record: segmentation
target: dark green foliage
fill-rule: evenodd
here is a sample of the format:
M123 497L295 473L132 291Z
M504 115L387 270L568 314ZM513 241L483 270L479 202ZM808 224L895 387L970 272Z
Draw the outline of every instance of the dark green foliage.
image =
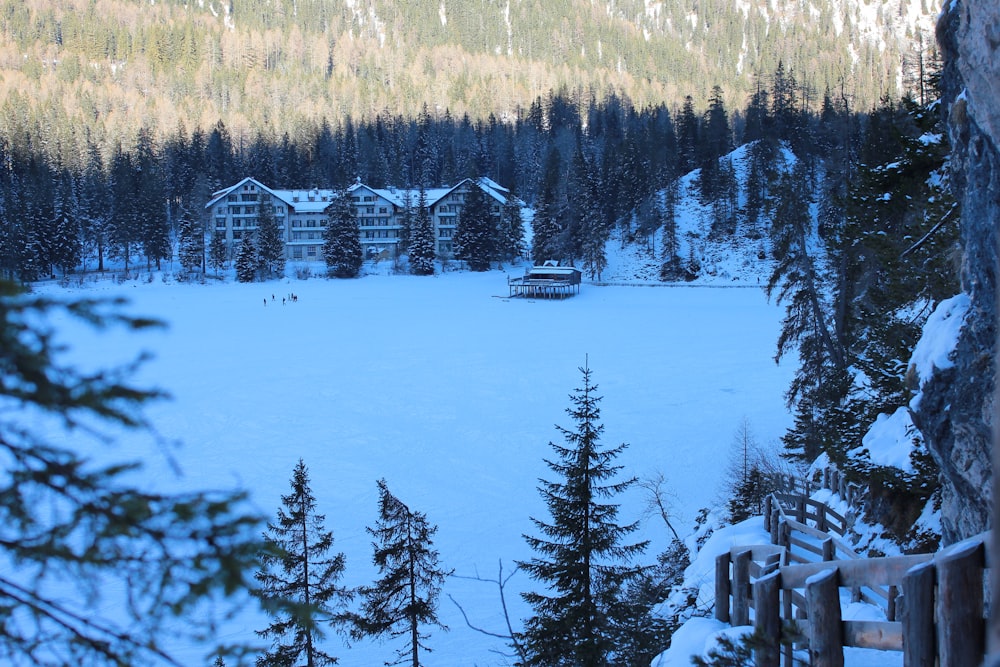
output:
M822 451L842 451L847 443L839 442L836 427L831 421L815 419L817 406L837 407L845 394L847 373L843 348L831 324L830 308L811 241L813 224L809 211L808 173L800 161L792 173L782 177L777 188L771 235L776 262L767 285L767 295L786 307L775 358L779 360L792 349L797 349L801 364L786 395L789 406L795 409L797 417L809 418L808 431L791 430L784 439L790 455L812 460Z
M218 231L212 235L208 250L208 260L209 264L217 274L226 266L228 259L228 251L224 234Z
M464 204L458 222L454 238L455 257L466 262L471 271L484 271L489 269L491 261L497 256L497 224L490 209L491 202L478 184L470 181Z
M341 553L331 554L334 542L333 533L324 528L325 515L316 513L316 501L311 489L308 469L300 458L290 479L291 493L282 496L282 506L277 513L277 522L267 524L259 568L255 575L259 588L254 591L272 618L270 626L257 632L258 636L271 641L270 649L256 660L257 667L292 667L302 663L317 667L334 664L338 661L320 647L327 628L336 627L346 622L344 606L351 596L351 592L337 584L345 569L345 556Z
M599 401L589 368L580 368L584 383L570 398L573 407L566 409L576 425L575 431L557 427L567 444L550 444L558 458L545 464L559 477L559 481L540 480L540 492L550 512L550 522L532 519L541 536L524 536L537 556L518 565L537 581L547 586L548 593L528 592L522 595L535 614L526 620L524 631L517 637L527 656L525 664L592 666L609 664L617 653L627 650L614 641L627 628L635 629L634 618L644 615L643 608L630 604L625 592L639 579L642 569L628 563L645 550L647 542L624 544L626 537L638 529L638 524L617 524L618 505L607 501L626 491L636 479L614 480L621 468L611 462L627 445L602 450L599 439L604 427L600 422Z
M245 236L240 243L238 253L236 260L236 277L239 282L254 282L257 278L259 263L256 246L252 238Z
M692 656L692 664L698 667L754 667L753 655L751 642L745 637L735 639L726 635L721 635L716 637L717 646L708 650L707 658L698 655Z
M535 265L542 265L546 260L559 260L561 251L559 237L562 229L559 221L560 211L558 188L560 176L560 156L558 150L553 146L547 155L543 179L532 222L532 239L531 258Z
M330 275L340 278L353 278L358 276L363 262L363 253L360 240L359 223L347 191L341 189L326 211L328 217L324 238L323 255Z
M257 257L260 275L267 278L274 277L283 278L285 269L285 247L280 228L274 213L274 205L270 195L262 192L258 206Z
M205 254L205 241L203 231L201 227L186 210L182 210L178 225L178 248L179 260L184 271L190 274L204 270Z
M424 514L412 510L389 491L385 481L381 479L378 483L379 495L379 517L375 527L366 529L373 538L373 560L381 576L373 585L361 587L358 592L362 598L361 611L353 617L354 625L351 634L356 638L371 636L407 637L407 644L397 652L395 661L386 664L407 664L411 667L420 667L420 651L430 651L423 642L429 637L421 628L430 625L447 630L438 619L437 610L441 585L449 573L440 567L438 551L433 549L433 537L438 527L429 524Z
M763 514L764 498L773 490L762 470L754 465L748 471L746 475L735 484L734 495L729 499L728 508L731 523L738 523L752 516L759 516Z
M415 275L432 275L435 270L436 242L434 236L434 232L427 201L426 191L421 187L418 197L417 208L410 234L408 250L409 256L410 271Z
M497 256L500 261L511 262L523 257L526 251L525 246L525 238L524 221L522 217L520 203L516 195L510 194L507 201L502 208L501 216L497 224Z
M74 319L100 330L115 325L138 331L157 323L121 314L121 301L61 301L30 297L4 281L0 285L0 451L6 462L0 480L0 549L8 566L0 577L0 650L7 665L103 665L176 664L166 647L172 643L202 642L213 655L217 628L202 603L211 598L219 605L225 595L243 592L250 585L247 576L259 549L259 520L244 513L244 497L240 494L193 492L174 494L147 491L139 474L141 465L133 462L94 463L89 453L119 439L134 452L145 437L154 448L157 441L143 408L164 394L132 385L129 380L142 361L108 369L84 372L66 363L51 321Z

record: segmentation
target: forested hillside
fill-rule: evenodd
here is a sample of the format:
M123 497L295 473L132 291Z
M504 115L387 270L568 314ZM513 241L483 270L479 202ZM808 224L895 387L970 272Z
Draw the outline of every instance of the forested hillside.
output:
M92 141L108 159L118 141L130 145L144 126L158 139L184 130L208 130L221 120L238 141L260 133L276 141L286 134L299 143L325 120L336 128L349 116L357 122L397 116L412 118L425 108L435 117L512 120L551 91L599 101L612 91L641 108L662 104L676 111L686 94L703 106L717 84L728 106L740 105L780 63L802 83L802 104L817 112L825 90L846 96L853 109L868 110L884 95L896 98L933 54L930 23L938 8L928 0L918 2L835 0L819 3L710 0L586 2L579 0L495 0L404 3L374 0L5 0L0 3L0 135L40 134L49 151L62 151L61 160L72 163Z

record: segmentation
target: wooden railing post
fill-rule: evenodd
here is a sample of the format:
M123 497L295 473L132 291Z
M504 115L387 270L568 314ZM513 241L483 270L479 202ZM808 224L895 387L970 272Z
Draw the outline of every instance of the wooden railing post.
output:
M827 523L826 512L827 508L825 504L821 503L818 504L816 513L817 513L816 525L817 529L823 531L827 531Z
M801 523L806 523L806 506L805 497L800 496L797 497L795 502L796 510L796 520Z
M936 659L934 621L934 599L935 571L933 562L929 561L910 568L903 578L902 585L903 590L901 616L903 636L903 664L907 667L934 667Z
M729 623L730 619L730 567L731 559L728 551L718 555L716 559L715 582L715 619L724 623Z
M838 469L834 468L831 473L831 483L830 490L836 493L839 493L840 485L840 479L841 475Z
M831 471L829 467L823 468L822 479L822 488L827 489L827 490L831 489Z
M780 544L781 533L780 529L783 522L781 520L781 508L772 508L772 513L770 529L772 544Z
M749 567L752 555L752 551L748 549L736 553L733 559L732 596L732 626L749 625L750 582Z
M936 617L938 621L938 655L940 667L959 667L967 665L979 665L983 660L985 653L985 631L983 617L983 581L984 553L982 541L961 547L955 547L936 560L938 590L936 604Z
M767 532L771 532L771 518L773 497L772 494L768 494L764 500L764 527Z
M811 667L844 667L844 661L841 612L838 583L838 573L836 568L830 568L810 577L806 583L807 612L809 620L809 654Z
M754 650L754 661L755 667L779 667L780 655L781 627L780 600L781 584L780 571L775 571L756 580L753 585L753 592L755 613L754 626L758 636L764 639L763 644Z
M835 560L835 546L832 538L826 538L821 544L822 554L821 556L823 562Z

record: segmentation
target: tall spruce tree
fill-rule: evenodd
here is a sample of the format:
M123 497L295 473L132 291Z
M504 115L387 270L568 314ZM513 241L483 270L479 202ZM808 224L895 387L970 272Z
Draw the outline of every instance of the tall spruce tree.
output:
M281 235L281 231L274 213L274 206L269 194L261 193L258 205L257 256L259 264L260 274L265 277L272 277L283 278L285 270L285 245Z
M183 204L179 209L179 216L177 232L178 238L178 250L179 260L184 271L189 274L193 274L203 270L205 261L205 240L202 228Z
M599 397L588 366L582 367L583 385L570 396L572 406L566 410L576 425L573 430L557 426L566 444L550 444L557 458L546 463L559 481L540 480L539 491L551 513L548 522L531 518L541 536L523 536L536 555L529 561L518 563L532 578L548 587L548 593L528 592L521 595L534 611L518 638L527 656L525 665L593 667L613 664L615 654L624 649L616 645L617 625L625 621L623 592L643 571L629 562L645 550L647 542L625 543L626 537L638 530L638 522L622 525L617 522L619 506L608 501L632 487L636 479L614 480L622 468L612 462L626 447L625 443L605 450L598 441L604 428L600 421Z
M497 230L498 246L497 251L499 261L512 262L523 256L525 252L524 241L524 221L522 217L520 200L511 192L502 208Z
M405 646L397 651L395 660L386 664L404 664L420 667L420 651L429 652L424 642L429 636L421 628L431 625L447 629L438 619L437 610L441 585L449 573L442 569L432 539L437 530L422 513L412 510L389 491L385 479L377 482L379 493L379 517L375 527L366 529L373 538L373 562L379 568L380 577L374 584L358 589L363 601L360 613L354 616L352 634L355 638L389 636L393 638L403 636L407 638Z
M330 275L340 278L353 278L358 276L363 262L363 253L360 240L359 224L354 207L346 190L342 190L334 197L334 201L326 208L327 222L324 237L323 255Z
M226 267L228 259L228 250L224 233L217 232L213 234L209 243L208 254L208 262L212 269L218 274Z
M331 553L334 541L333 533L324 528L325 515L316 513L316 500L310 487L309 472L303 460L299 458L290 481L291 493L282 496L276 522L267 524L259 568L254 577L261 586L254 591L273 620L264 630L257 631L257 635L271 641L271 647L255 661L258 667L290 667L301 664L312 667L335 664L338 660L320 647L327 627L338 627L347 621L345 606L352 593L337 584L345 569L346 561L343 553Z
M250 236L244 236L240 243L236 261L236 277L238 282L253 282L257 279L259 264L256 245Z
M821 408L833 409L840 405L847 392L847 368L842 343L831 324L828 290L815 258L814 227L807 191L809 181L804 164L798 161L792 173L782 177L778 185L771 235L776 261L767 285L768 297L775 296L776 303L786 305L775 358L779 360L792 349L798 349L800 366L786 395L787 404L796 410L796 425L783 439L789 455L811 460L824 450L836 461L841 461L845 444L836 433L835 420L821 419Z
M560 168L561 159L558 149L553 146L547 154L539 196L532 222L532 238L531 259L538 266L549 260L558 260L561 256L559 237L561 230L559 218L558 188L561 175Z
M489 269L491 261L495 258L497 243L496 225L485 193L477 182L470 180L463 207L460 214L454 239L455 257L466 262L471 271L485 271Z
M409 257L410 271L415 275L433 275L435 268L434 264L436 251L436 244L433 225L428 204L426 190L421 186L418 197L417 210L410 233L409 246Z

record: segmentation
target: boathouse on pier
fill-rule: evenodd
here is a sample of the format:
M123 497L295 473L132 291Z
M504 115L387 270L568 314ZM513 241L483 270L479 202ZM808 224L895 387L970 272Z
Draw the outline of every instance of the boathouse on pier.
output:
M550 298L565 298L579 293L582 274L581 270L574 267L561 267L552 262L547 262L543 265L530 267L522 278L508 278L509 297Z

